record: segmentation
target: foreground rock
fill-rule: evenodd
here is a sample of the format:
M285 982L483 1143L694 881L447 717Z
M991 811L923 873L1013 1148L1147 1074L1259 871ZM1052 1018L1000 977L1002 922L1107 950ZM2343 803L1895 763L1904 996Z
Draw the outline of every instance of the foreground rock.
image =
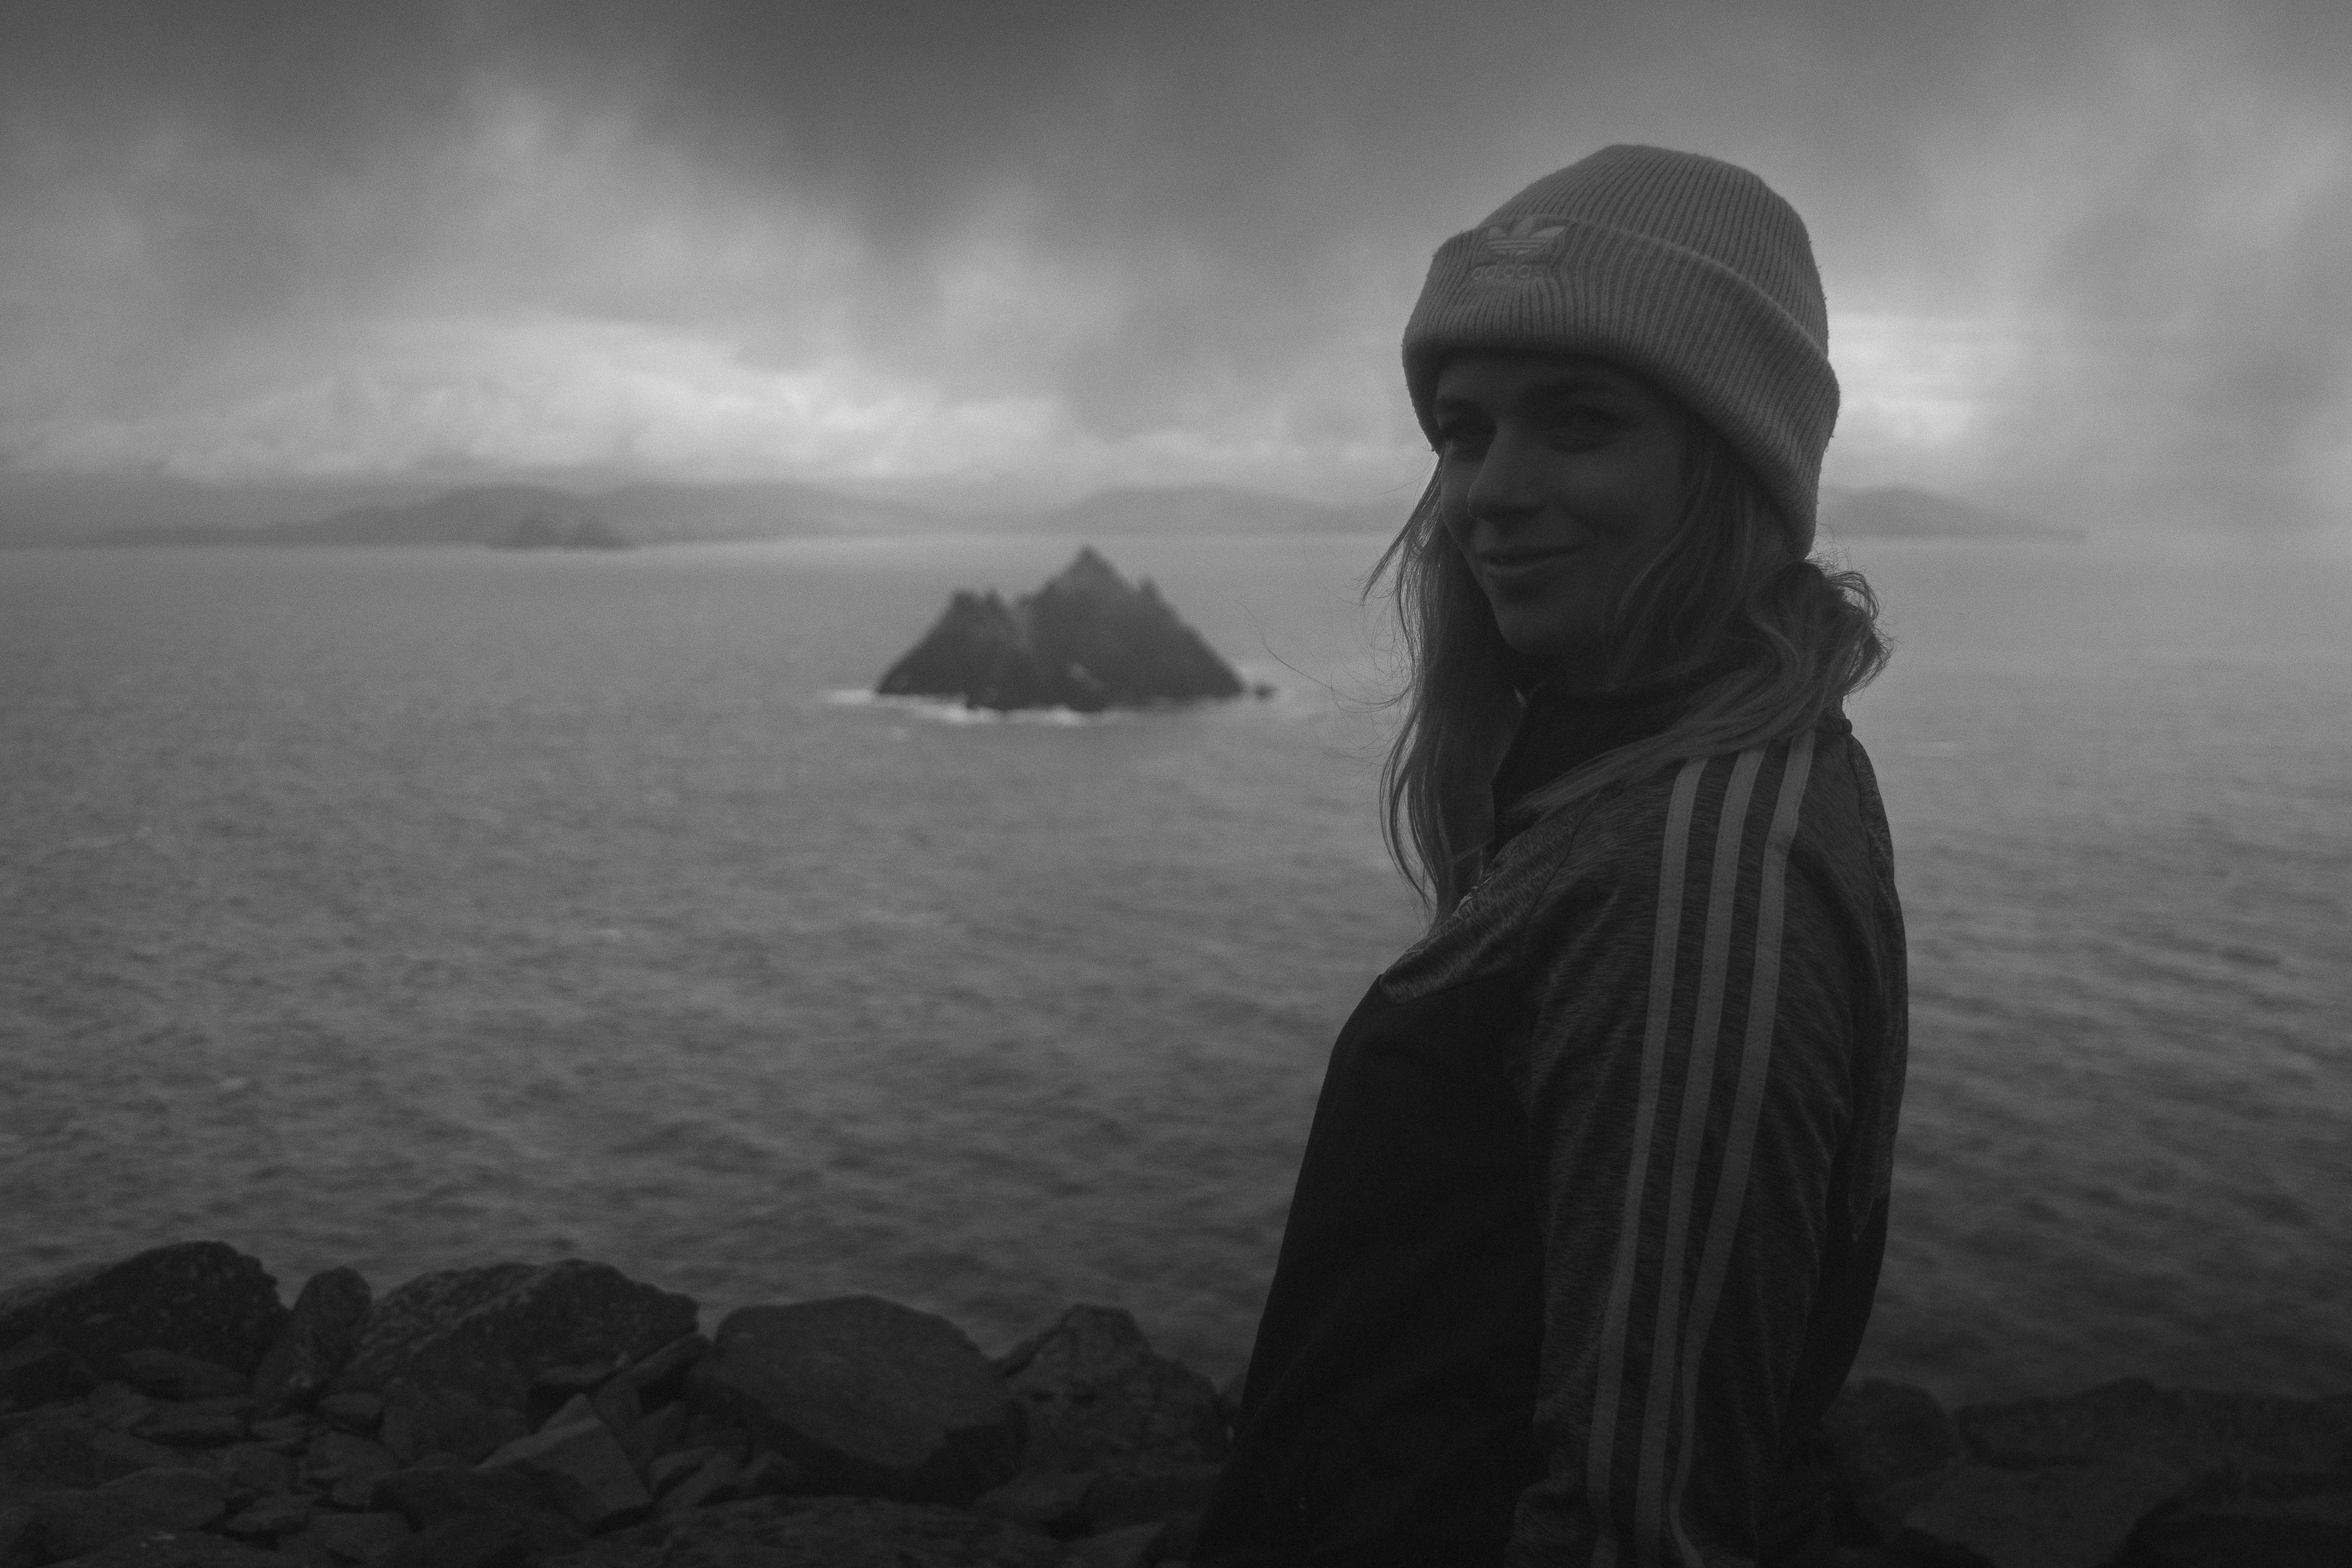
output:
M1153 703L1235 697L1244 690L1239 676L1166 604L1149 579L1131 587L1102 556L1085 547L1069 566L1034 593L1009 605L994 593L959 592L925 638L889 668L877 689L881 695L952 697L971 707L998 710L1063 707L1085 713Z
M105 1375L117 1375L121 1355L152 1348L194 1357L249 1374L288 1317L274 1281L258 1261L218 1242L192 1242L152 1248L120 1261L76 1269L16 1287L0 1295L0 1352L40 1334Z
M573 1259L545 1266L508 1264L424 1275L388 1294L369 1311L351 1358L334 1384L338 1390L381 1394L395 1383L462 1389L489 1406L522 1409L534 1384L551 1374L586 1382L599 1380L694 1330L698 1310L692 1300L631 1280L609 1266Z
M1228 1443L1227 1408L1204 1378L1153 1351L1132 1316L1111 1308L1077 1306L992 1363L945 1320L869 1296L746 1309L704 1340L694 1303L589 1262L502 1266L425 1275L370 1305L365 1281L343 1269L312 1279L289 1317L257 1261L215 1244L192 1244L37 1282L0 1297L14 1340L0 1343L0 1568L219 1568L362 1563L377 1568L774 1568L790 1563L1141 1568L1187 1561ZM2352 1563L2352 1395L2303 1401L2112 1384L2076 1394L1946 1411L1924 1390L1866 1381L1845 1391L1830 1417L1844 1563L1979 1568L2340 1568Z
M42 1548L54 1561L79 1557L119 1542L162 1531L197 1531L220 1520L225 1512L226 1488L219 1477L195 1468L153 1468L130 1473L93 1489L67 1489L43 1494L31 1500Z
M1935 1398L1924 1389L1889 1382L1867 1380L1849 1386L1833 1405L1824 1424L1837 1456L1837 1481L1849 1504L1882 1540L1894 1537L1906 1514L1935 1493L1939 1485L1966 1461L1967 1452L1959 1431Z
M1843 1506L1868 1539L1890 1545L1898 1562L1957 1563L1984 1568L2213 1568L2225 1564L2352 1563L2352 1395L2316 1401L2167 1389L2129 1379L2067 1395L1967 1407L1948 1417L1925 1390L1869 1381L1847 1389L1829 1417Z
M1022 1475L974 1504L984 1510L1060 1535L1100 1533L1195 1512L1204 1504L1226 1450L1226 1423L1215 1389L1207 1378L1152 1351L1131 1313L1081 1304L1010 1352L996 1363L1008 1386L1027 1408L1027 1427Z
M860 1493L913 1501L963 1502L1012 1477L1020 1464L1023 1412L992 1365L960 1331L943 1319L868 1295L737 1310L721 1324L711 1354L695 1368L688 1397L700 1415L740 1427L800 1468L793 1489Z
M2319 1477L2339 1472L2352 1460L2352 1395L2317 1401L2192 1390L2164 1390L2133 1378L2105 1384L2075 1394L1964 1408L1954 1417L1972 1450L1989 1462L2011 1468L2089 1463L2129 1453L2148 1456L2200 1480L2231 1473L2260 1472Z
M163 1531L130 1538L70 1561L73 1568L279 1568L297 1560L274 1552L265 1552L216 1536L190 1531Z
M1965 1464L1906 1515L1894 1535L1894 1546L1922 1556L1990 1564L1994 1568L2104 1568L2114 1562L2140 1519L2179 1489L2183 1478L2163 1464L2137 1455L2103 1462L2017 1469L1979 1463Z
M2127 1568L2340 1568L2352 1562L2352 1489L2298 1491L2238 1482L2185 1497L2153 1513L2136 1531L2121 1560Z
M562 1568L1057 1568L1063 1551L1050 1537L1010 1523L941 1507L850 1497L770 1499L719 1506L629 1529L572 1555L551 1560Z
M254 1390L264 1405L274 1412L310 1406L324 1394L355 1349L373 1302L367 1282L356 1270L340 1267L323 1271L306 1281L287 1320L254 1373Z
M515 1468L486 1471L432 1465L388 1474L378 1480L372 1492L372 1508L398 1513L416 1533L388 1554L395 1561L413 1559L419 1568L446 1568L460 1550L493 1557L503 1554L531 1562L575 1550L588 1542L588 1532L564 1513L530 1474Z
M642 1518L654 1502L619 1439L583 1396L551 1418L539 1433L512 1440L484 1459L478 1468L487 1472L512 1468L532 1479L542 1495L556 1500L565 1513L592 1532Z

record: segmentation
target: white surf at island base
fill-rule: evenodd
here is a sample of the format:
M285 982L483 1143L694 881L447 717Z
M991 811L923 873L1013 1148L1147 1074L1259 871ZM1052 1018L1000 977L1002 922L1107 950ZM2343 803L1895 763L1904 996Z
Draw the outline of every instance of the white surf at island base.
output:
M1130 1307L1160 1347L1222 1378L1246 1354L1330 1040L1364 986L1417 928L1375 829L1380 619L1353 603L1377 539L1121 539L1111 552L1276 698L1187 710L1000 723L858 697L961 585L1024 592L1069 559L1075 539L1013 537L698 547L587 554L339 549L25 551L0 556L0 1016L7 1077L0 1284L176 1238L221 1237L264 1258L289 1295L310 1270L352 1263L381 1290L428 1268L582 1254L700 1299L709 1326L734 1305L869 1290L945 1313L994 1351L1078 1300ZM2072 1388L2113 1376L2313 1394L2352 1387L2352 566L2286 550L1862 541L1853 557L1879 584L1901 651L1853 713L1885 786L1910 925L1916 1023L1891 1246L1863 1368L1964 1398Z

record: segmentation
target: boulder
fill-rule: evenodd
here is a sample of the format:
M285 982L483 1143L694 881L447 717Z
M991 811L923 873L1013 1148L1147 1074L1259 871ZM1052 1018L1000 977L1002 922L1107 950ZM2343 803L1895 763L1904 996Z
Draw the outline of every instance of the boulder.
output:
M709 1451L693 1471L670 1486L661 1495L660 1512L673 1514L740 1500L746 1495L741 1468L730 1454Z
M526 1568L541 1560L525 1531L511 1520L494 1515L459 1515L408 1537L378 1559L373 1568Z
M542 1370L596 1365L616 1372L694 1331L698 1310L692 1300L631 1280L607 1265L572 1259L544 1266L509 1264L428 1273L391 1291L370 1310L353 1352L333 1384L337 1392L383 1392L394 1383L466 1390L488 1406L522 1410Z
M553 1411L535 1426L535 1430L541 1432L585 1421L601 1423L603 1419L593 1401L585 1393L574 1394L562 1405Z
M0 1292L0 1345L12 1346L36 1334L45 1334L107 1376L119 1375L117 1363L125 1352L153 1347L208 1361L249 1374L278 1333L289 1316L272 1279L258 1261L220 1242L189 1242L152 1248L121 1260L70 1270Z
M127 1352L116 1359L116 1371L122 1380L142 1392L163 1400L183 1401L239 1396L249 1393L250 1381L244 1373L214 1362L152 1346Z
M1192 1469L1223 1459L1226 1445L1224 1421L1214 1387L1207 1378L1152 1351L1132 1315L1122 1310L1079 1304L1069 1309L1055 1324L1020 1343L997 1363L998 1373L1028 1410L1024 1468L1122 1474Z
M353 1434L330 1431L315 1436L306 1448L302 1474L310 1482L327 1491L339 1507L356 1509L367 1507L378 1479L400 1468L398 1459L383 1445Z
M38 1513L34 1508L19 1504L0 1506L0 1568L36 1568L47 1556L40 1547Z
M317 1508L313 1499L290 1492L280 1492L263 1497L232 1515L221 1527L226 1533L241 1538L272 1540L305 1530Z
M1037 591L1009 605L995 593L958 592L931 630L886 672L877 689L881 695L955 697L971 706L1001 710L1064 706L1079 711L1237 696L1244 690L1239 677L1165 602L1149 579L1131 587L1108 562L1089 547Z
M122 1431L133 1430L155 1415L161 1407L160 1402L131 1387L127 1383L110 1381L96 1387L84 1402L84 1407L92 1420L102 1426Z
M1899 1552L1999 1568L2108 1568L2143 1517L2181 1488L2181 1473L2142 1455L2114 1460L2011 1469L1980 1462L1967 1463L1948 1476L1930 1497L1908 1511L1892 1543Z
M578 1412L534 1434L509 1441L478 1467L487 1472L510 1468L526 1473L569 1516L591 1531L602 1531L643 1514L654 1502L612 1431L583 1404Z
M2263 1395L2158 1389L2142 1379L2114 1382L2078 1394L1962 1408L1954 1421L1977 1457L1990 1464L2011 1467L2080 1464L2133 1455L2148 1456L2195 1480L2237 1472L2323 1476L2352 1466L2352 1397L2309 1401Z
M752 1447L750 1433L744 1429L697 1415L691 1417L682 1445L726 1453L740 1464L751 1458Z
M382 1397L373 1394L352 1393L328 1395L318 1402L317 1410L319 1416L339 1429L363 1435L376 1432L382 1424L385 1406Z
M585 1530L561 1512L530 1476L516 1469L490 1471L435 1466L408 1468L378 1477L372 1496L372 1508L396 1510L419 1531L419 1541L455 1521L470 1521L478 1528L489 1520L499 1521L500 1531L510 1529L528 1543L532 1556L551 1555L576 1548L587 1540Z
M0 1437L0 1504L22 1500L33 1493L64 1488L89 1488L142 1468L177 1465L181 1460L171 1449L105 1427L90 1419L83 1406L68 1405L47 1409L12 1424Z
M84 1363L47 1333L34 1333L0 1354L0 1412L31 1409L73 1399L94 1385L96 1380Z
M259 1550L216 1535L186 1531L163 1531L121 1540L95 1552L73 1559L69 1568L285 1568L289 1559L277 1552Z
M320 1512L310 1521L306 1531L307 1538L342 1561L364 1563L374 1562L414 1533L405 1518L395 1512L367 1512L351 1513Z
M641 1407L649 1408L674 1400L683 1394L686 1378L694 1364L709 1352L711 1342L698 1331L684 1335L614 1374L608 1387L626 1387L635 1397Z
M95 1488L60 1490L35 1498L31 1504L39 1516L42 1542L54 1560L79 1557L121 1540L159 1531L196 1531L219 1520L226 1510L226 1487L219 1478L201 1469L158 1469L139 1470Z
M240 1443L190 1454L185 1462L220 1476L228 1489L232 1508L259 1498L291 1491L296 1484L299 1468L293 1459L267 1446L255 1443Z
M663 1516L602 1539L579 1553L560 1560L561 1568L1059 1568L1062 1548L1052 1538L1007 1522L945 1508L869 1498L764 1498Z
M185 1402L166 1402L133 1427L138 1436L158 1443L179 1447L206 1447L236 1444L247 1435L246 1414L250 1400L224 1398Z
M1091 1533L1143 1523L1163 1521L1178 1514L1204 1510L1220 1473L1219 1466L1196 1465L1179 1469L1099 1476L1087 1492L1081 1509L1081 1528Z
M2165 1506L2141 1523L2119 1562L2126 1568L2334 1568L2352 1563L2352 1475L2296 1483L2239 1478L2204 1488Z
M254 1373L254 1391L267 1411L308 1408L331 1384L354 1350L373 1301L365 1279L350 1268L334 1268L312 1276L304 1285L283 1327L264 1354Z
M643 1419L645 1413L643 1403L634 1386L614 1379L595 1391L591 1405L594 1415L617 1435L630 1430Z
M321 1426L300 1414L257 1419L249 1425L249 1434L253 1441L281 1454L297 1454Z
M1907 1510L1927 1498L1967 1456L1958 1429L1929 1392L1913 1385L1866 1379L1842 1391L1822 1423L1834 1455L1834 1468L1839 1485L1858 1513L1884 1540L1893 1535Z
M972 1510L1009 1521L1060 1537L1080 1533L1086 1525L1085 1504L1098 1478L1092 1471L1066 1471L1028 1468L1013 1480L979 1496L971 1505Z
M649 1491L659 1497L687 1480L700 1469L704 1463L718 1454L719 1450L707 1447L697 1447L663 1454L650 1460L644 1468L644 1478Z
M941 1318L869 1295L738 1310L721 1324L712 1352L697 1364L688 1380L688 1398L706 1420L740 1426L806 1472L808 1489L932 1502L963 1503L1016 1473L1022 1449L1023 1411L988 1361L955 1326Z
M1195 1554L1204 1510L1188 1510L1171 1517L1164 1521L1150 1549L1150 1562L1185 1563Z
M749 1498L793 1493L805 1489L807 1474L795 1463L772 1451L762 1451L752 1455L742 1466L738 1480L741 1497Z
M445 1454L467 1464L475 1463L528 1430L523 1415L515 1409L488 1407L466 1389L421 1387L405 1382L393 1384L386 1391L377 1429L377 1438L405 1465L435 1454Z
M672 1403L646 1415L618 1435L632 1461L641 1471L682 1444L689 1415L683 1403Z
M1147 1568L1152 1560L1149 1554L1162 1531L1157 1522L1112 1528L1073 1543L1063 1560L1064 1568Z

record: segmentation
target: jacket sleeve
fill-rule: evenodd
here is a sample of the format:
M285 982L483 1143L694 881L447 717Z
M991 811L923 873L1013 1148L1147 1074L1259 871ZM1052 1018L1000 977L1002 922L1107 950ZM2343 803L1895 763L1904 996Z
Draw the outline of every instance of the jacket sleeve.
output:
M1832 1217L1833 1169L1850 1116L1854 942L1802 832L1816 739L1811 732L1737 754L1685 763L1671 782L1601 806L1580 832L1529 932L1533 1008L1513 1075L1528 1119L1543 1256L1545 1321L1535 1420L1547 1469L1519 1499L1507 1563L1532 1565L1717 1565L1751 1563L1777 1467L1783 1410L1799 1366Z

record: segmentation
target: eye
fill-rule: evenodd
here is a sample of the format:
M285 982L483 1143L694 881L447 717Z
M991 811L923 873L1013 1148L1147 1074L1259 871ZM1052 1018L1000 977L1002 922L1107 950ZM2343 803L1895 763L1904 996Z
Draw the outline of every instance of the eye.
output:
M1472 455L1484 449L1491 436L1491 427L1486 421L1464 416L1454 416L1441 419L1437 427L1437 450L1442 457Z
M1546 422L1547 434L1558 444L1570 447L1588 447L1604 443L1623 429L1624 421L1612 411L1594 405L1579 404L1565 405L1552 412Z

